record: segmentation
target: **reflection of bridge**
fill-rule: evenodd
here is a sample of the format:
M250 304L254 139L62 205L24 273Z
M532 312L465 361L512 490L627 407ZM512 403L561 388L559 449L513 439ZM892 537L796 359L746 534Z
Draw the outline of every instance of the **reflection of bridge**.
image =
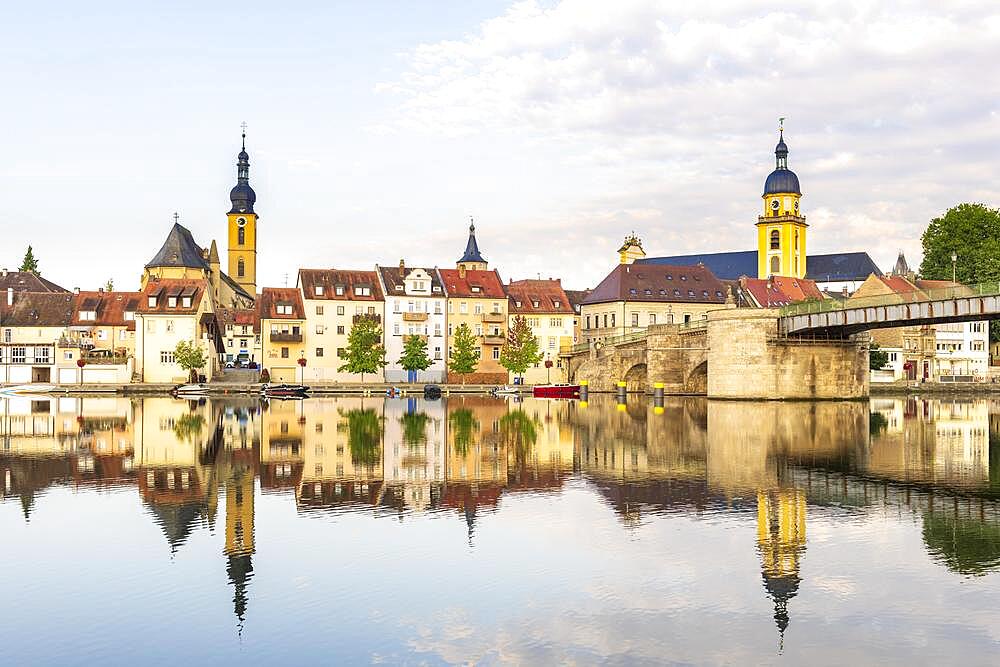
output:
M865 298L841 302L830 299L796 304L779 309L736 309L731 307L709 312L705 320L678 325L658 325L592 345L575 346L562 351L572 381L587 381L593 391L613 391L618 382L625 382L629 391L651 392L656 384L662 384L666 393L701 394L719 398L860 398L868 395L868 337L855 335L873 329L1000 318L1000 284L992 283Z

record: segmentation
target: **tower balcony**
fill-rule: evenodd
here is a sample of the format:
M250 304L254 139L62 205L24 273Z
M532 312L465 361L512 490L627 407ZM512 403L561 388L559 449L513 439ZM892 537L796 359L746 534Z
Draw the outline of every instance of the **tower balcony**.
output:
M487 334L483 336L483 341L485 345L502 346L506 341L506 336L502 334Z
M497 313L483 313L481 319L483 323L504 323L507 319L505 314L501 312Z

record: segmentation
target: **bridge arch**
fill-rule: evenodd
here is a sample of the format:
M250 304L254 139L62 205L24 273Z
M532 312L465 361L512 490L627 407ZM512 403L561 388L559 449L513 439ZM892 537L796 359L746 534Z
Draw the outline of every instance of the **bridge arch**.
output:
M708 361L706 358L693 368L685 379L684 389L686 393L701 394L707 394L708 382Z
M641 362L634 365L629 368L624 375L623 379L626 383L626 390L629 392L646 392L648 388L648 371L646 362Z

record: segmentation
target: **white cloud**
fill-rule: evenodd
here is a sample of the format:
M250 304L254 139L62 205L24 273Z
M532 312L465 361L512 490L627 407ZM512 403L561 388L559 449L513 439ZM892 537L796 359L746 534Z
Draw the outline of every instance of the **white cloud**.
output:
M425 44L408 53L404 72L377 88L399 104L376 123L379 132L487 140L496 146L493 174L524 150L552 177L516 194L530 202L543 202L519 221L543 247L568 246L590 266L609 265L620 236L636 228L653 254L752 247L762 181L771 168L777 116L786 116L791 165L803 182L805 211L813 225L810 245L815 252L866 249L882 264L891 263L900 247L918 262L919 235L929 219L955 203L974 199L1000 204L995 165L1000 133L995 118L1000 80L987 74L1000 55L994 4L967 2L944 11L933 4L866 2L802 2L775 12L765 3L709 3L679 6L675 2L568 0L550 6L531 1L518 3L465 38ZM494 254L512 266L518 239L495 246ZM541 253L538 258L548 273L555 262ZM592 285L604 274L577 277Z

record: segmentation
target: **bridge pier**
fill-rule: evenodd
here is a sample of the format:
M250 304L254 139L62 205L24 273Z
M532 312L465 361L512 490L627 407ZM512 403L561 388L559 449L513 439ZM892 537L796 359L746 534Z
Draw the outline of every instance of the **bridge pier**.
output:
M707 329L708 361L707 395L712 398L755 399L850 399L867 397L869 390L869 367L867 345L856 337L839 340L786 337L779 332L779 312L775 309L739 309L710 312Z

